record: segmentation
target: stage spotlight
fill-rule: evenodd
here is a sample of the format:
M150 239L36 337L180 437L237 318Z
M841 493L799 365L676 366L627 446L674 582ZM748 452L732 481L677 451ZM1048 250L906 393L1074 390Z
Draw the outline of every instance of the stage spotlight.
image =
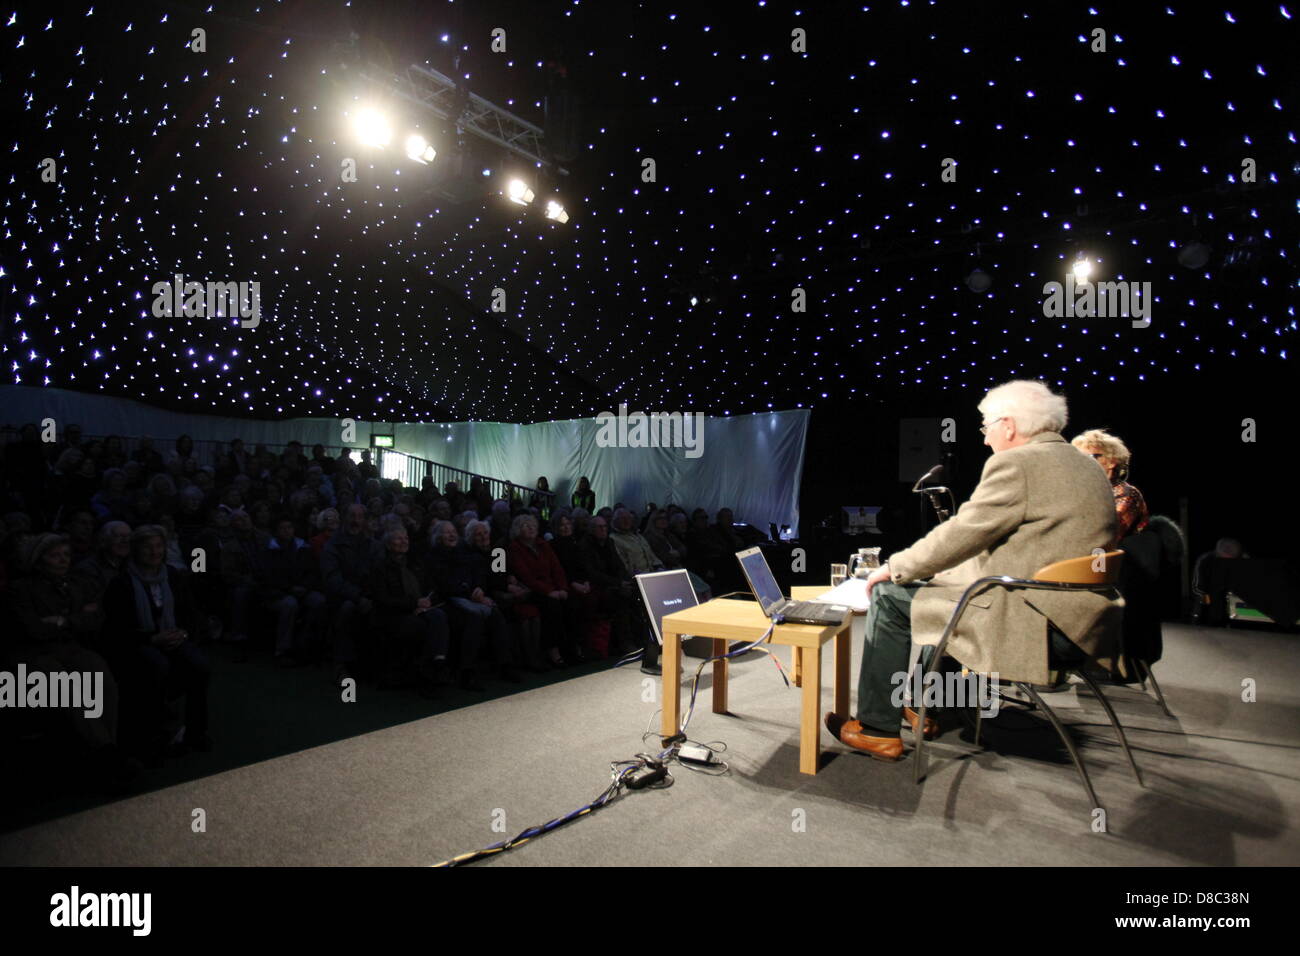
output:
M548 200L546 210L546 217L562 224L569 222L569 217L562 204L555 200Z
M423 164L430 164L436 156L436 150L419 134L411 134L406 141L406 153L408 157Z
M357 115L354 125L357 137L363 144L382 148L388 145L392 137L392 130L386 118L374 109L364 109Z
M965 282L970 289L977 293L982 293L986 292L991 288L992 282L992 277L986 272L980 268L976 268L965 278Z
M1075 282L1079 284L1086 284L1091 276L1093 268L1091 261L1086 258L1080 258L1074 262L1072 269Z
M1181 266L1194 271L1203 268L1209 261L1211 254L1211 249L1207 244L1197 241L1193 241L1183 245L1177 256L1177 260Z
M507 190L507 196L511 201L521 205L526 205L532 201L535 195L532 189L520 179L513 179L508 183Z

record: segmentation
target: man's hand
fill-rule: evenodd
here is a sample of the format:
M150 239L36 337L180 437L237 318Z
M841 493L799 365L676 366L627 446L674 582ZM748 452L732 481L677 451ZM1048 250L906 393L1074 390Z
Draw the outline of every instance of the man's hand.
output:
M427 610L432 606L431 601L427 598L422 597L417 600L417 604L416 606L418 610Z
M866 582L867 596L870 598L872 590L876 584L890 580L891 574L887 563L875 570L867 577Z
M186 639L186 635L184 631L177 628L169 628L161 630L153 636L152 643L167 650L177 646Z

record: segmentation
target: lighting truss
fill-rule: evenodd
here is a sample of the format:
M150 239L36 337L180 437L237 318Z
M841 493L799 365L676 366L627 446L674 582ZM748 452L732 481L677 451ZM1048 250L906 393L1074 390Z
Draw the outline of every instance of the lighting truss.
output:
M477 95L458 87L454 80L434 69L413 63L402 73L393 73L373 67L361 73L364 79L385 86L404 99L432 113L445 121L455 123L460 130L497 145L537 165L554 168L561 174L568 174L566 170L555 165L546 156L543 129Z

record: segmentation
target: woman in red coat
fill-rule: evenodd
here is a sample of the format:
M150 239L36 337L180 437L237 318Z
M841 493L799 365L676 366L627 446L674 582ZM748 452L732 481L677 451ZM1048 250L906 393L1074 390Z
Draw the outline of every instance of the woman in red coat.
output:
M538 521L532 514L524 513L516 517L511 527L511 542L508 552L508 569L530 593L525 599L515 603L515 612L522 620L526 637L540 627L540 641L551 663L556 666L583 660L582 655L569 635L574 632L568 627L570 586L560 561L548 542L540 538Z

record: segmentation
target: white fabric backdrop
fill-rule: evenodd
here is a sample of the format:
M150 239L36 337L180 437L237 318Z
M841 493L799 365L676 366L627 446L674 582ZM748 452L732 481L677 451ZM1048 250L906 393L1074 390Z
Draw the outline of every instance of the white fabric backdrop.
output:
M578 419L525 425L475 422L443 424L357 422L355 446L367 447L371 431L394 434L397 450L465 470L530 486L543 474L565 502L582 474L590 477L599 507L620 501L639 511L649 502L706 508L712 516L720 507L732 507L736 518L766 531L768 524L788 525L798 533L799 497L810 411L789 411L705 418L699 458L687 458L683 449L599 447L597 419ZM239 436L250 446L260 443L281 445L294 438L309 448L313 444L340 445L341 419L309 418L274 421L188 414L160 409L135 401L50 388L0 385L4 424L14 426L53 417L59 428L77 422L87 434L147 435L164 441L186 433L197 439L226 441Z

